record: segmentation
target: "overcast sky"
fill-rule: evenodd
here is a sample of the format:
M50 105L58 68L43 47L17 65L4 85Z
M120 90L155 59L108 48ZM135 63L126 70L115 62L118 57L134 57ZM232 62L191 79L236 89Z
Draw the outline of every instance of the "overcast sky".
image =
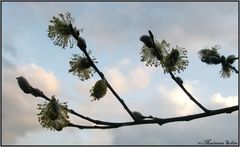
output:
M186 48L188 52L189 65L185 71L177 75L183 79L184 85L200 103L210 109L217 109L238 104L238 77L235 73L228 79L220 78L220 66L209 66L201 62L198 55L198 51L206 47L211 47L217 44L221 46L220 53L224 55L238 54L238 2L211 3L197 2L192 3L184 2L178 3L172 2L116 3L105 2L97 3L92 2L66 3L56 3L52 2L42 3L29 2L25 3L3 2L2 25L2 86L3 130L2 134L3 144L15 144L19 145L34 144L83 144L88 145L92 144L137 145L184 145L188 144L195 145L204 140L209 139L219 142L227 140L237 142L238 134L238 112L229 113L195 120L188 122L181 122L166 124L162 126L154 125L145 125L126 127L110 130L81 130L74 128L66 128L59 132L54 132L41 127L37 119L37 104L45 101L23 93L17 85L16 77L21 75L27 78L32 85L44 91L49 96L54 95L62 101L68 101L69 108L74 109L80 113L93 118L109 121L131 121L131 119L117 100L109 91L105 97L99 101L91 102L89 90L99 78L96 73L92 79L83 82L68 72L69 68L69 59L76 53L81 53L77 47L63 49L57 46L47 37L47 27L51 18L60 13L70 12L75 19L76 28L85 28L81 35L86 41L88 47L99 63L97 65L131 110L136 110L145 115L151 115L164 118L184 115L202 112L181 90L161 68L147 67L140 60L140 50L143 44L139 41L139 37L151 30L159 41L163 39L170 43L172 47L179 46ZM70 116L73 123L86 123L80 119ZM237 63L233 64L238 67Z

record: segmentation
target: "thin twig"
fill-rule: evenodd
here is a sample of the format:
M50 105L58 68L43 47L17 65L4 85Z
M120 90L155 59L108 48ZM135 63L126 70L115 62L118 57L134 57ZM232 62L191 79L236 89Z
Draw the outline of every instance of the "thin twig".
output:
M124 108L132 118L132 119L136 121L137 120L130 110L125 103L116 92L112 87L105 77L104 75L98 68L90 57L87 51L82 49L78 46L83 52L87 58L88 60L88 62L89 60L91 64L94 69L103 80L105 80L106 84L107 84L107 86L113 94L118 100L122 105ZM72 24L70 24L70 27L72 31L72 36L77 40L78 40L78 36L74 30L72 26Z
M116 92L112 87L105 77L103 73L101 72L100 71L93 61L92 60L87 52L88 51L83 51L89 61L91 62L92 66L101 78L106 81L107 86L113 94L118 100L122 105L124 108L129 114L133 119L133 120L137 120L136 119L135 117L125 103Z
M171 76L171 77L178 85L188 96L193 102L197 105L205 112L209 112L210 110L207 109L196 100L186 89L183 85L178 83L175 76L174 75L170 70L169 73Z
M211 110L208 110L197 101L185 88L183 85L178 83L174 74L170 71L169 72L169 73L174 81L180 86L178 87L182 87L181 88L188 96L193 102L197 105L205 112L209 112ZM159 60L161 56L157 50L155 42L154 37L151 31L149 29L149 34L151 38L153 41L154 47L153 47L156 53L157 57L158 55Z

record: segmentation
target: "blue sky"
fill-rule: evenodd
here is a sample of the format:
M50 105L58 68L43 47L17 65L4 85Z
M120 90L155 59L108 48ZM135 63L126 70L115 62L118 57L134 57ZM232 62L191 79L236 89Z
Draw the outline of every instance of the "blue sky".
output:
M96 3L94 2L64 3L8 2L3 2L2 25L2 43L3 113L3 144L126 144L155 144L160 145L183 144L194 144L209 138L216 141L232 140L237 142L237 121L238 111L228 115L224 114L207 118L185 122L167 124L160 127L156 125L135 126L110 130L82 130L67 128L60 132L53 132L41 127L37 120L37 113L36 104L44 102L25 94L19 89L15 77L22 75L26 77L32 85L41 89L49 96L54 95L62 101L68 101L69 107L74 109L81 113L97 119L123 121L131 120L120 104L109 91L101 101L91 102L88 91L99 78L97 74L90 80L83 82L69 73L69 59L76 53L81 53L77 47L63 49L57 46L47 37L47 27L51 18L60 13L70 12L75 19L76 27L85 29L81 35L86 40L88 48L97 59L99 68L103 71L109 81L132 111L137 110L147 115L152 115L160 117L172 117L201 112L177 86L171 79L169 75L163 73L162 68L147 67L140 60L140 50L143 44L139 41L139 37L151 30L159 41L163 39L170 43L172 47L179 46L186 48L188 52L189 65L185 71L177 75L182 78L187 89L207 108L215 109L238 104L237 80L238 76L234 74L228 79L220 78L220 66L209 66L201 62L197 53L201 49L205 47L211 47L218 44L221 46L220 53L224 55L238 54L238 39L237 2L222 3L186 2L156 2L152 3L148 2L141 3L131 2L126 3L120 2L111 3L107 2ZM71 117L72 122L84 123L79 118ZM238 67L237 63L233 64Z

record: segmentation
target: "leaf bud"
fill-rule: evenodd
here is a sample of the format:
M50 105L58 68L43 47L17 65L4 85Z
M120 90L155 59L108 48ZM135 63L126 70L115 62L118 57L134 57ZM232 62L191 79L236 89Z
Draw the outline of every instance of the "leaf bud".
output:
M136 118L141 120L145 118L144 117L141 113L137 111L133 111L132 113Z
M18 77L16 78L18 82L19 86L22 90L23 92L28 94L31 93L32 89L32 87L28 82L23 76Z
M153 40L149 37L151 36L146 35L142 35L140 38L140 42L141 41L149 48L153 48L154 47Z

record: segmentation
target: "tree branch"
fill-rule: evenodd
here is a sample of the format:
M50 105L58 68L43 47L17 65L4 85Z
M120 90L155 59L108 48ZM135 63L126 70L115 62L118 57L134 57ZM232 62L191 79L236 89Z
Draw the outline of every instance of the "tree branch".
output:
M112 93L118 100L122 105L124 108L133 119L133 120L137 120L136 119L135 117L125 103L116 92L112 87L105 77L103 73L101 72L100 71L92 60L88 54L87 51L83 51L89 61L91 62L92 66L101 78L106 81L107 86Z
M106 83L108 88L109 88L109 89L118 100L122 105L127 112L132 118L132 119L136 121L137 120L135 116L132 113L123 100L123 99L120 98L120 97L112 87L105 77L104 75L98 68L90 57L86 50L87 49L81 49L79 45L78 46L83 52L87 58L88 60L91 64L94 69L103 80L105 80ZM72 35L77 41L79 37L78 36L74 30L72 25L70 22L70 25L69 25L72 31L71 31L72 33Z
M171 77L178 85L188 96L193 102L197 105L205 112L209 112L210 110L207 109L198 102L185 88L183 85L178 83L175 76L174 75L170 70L169 75L170 73Z
M87 117L76 112L74 110L63 107L62 107L70 113L95 124L97 125L92 126L86 126L70 123L65 127L76 127L80 129L106 129L117 128L127 126L139 125L148 124L157 124L162 125L166 123L174 122L179 121L189 121L195 119L216 115L224 113L231 113L234 111L240 110L239 109L239 105L234 106L230 107L214 110L212 110L207 112L196 114L184 116L167 118L162 118L152 117L151 115L147 117L143 117L142 119L137 119L133 121L129 122L110 122L98 120L93 119L89 117ZM37 95L32 95L36 97L41 97L46 100L48 101L52 101L53 100L49 98L41 92L41 94L36 96Z
M197 105L205 112L209 112L209 110L208 110L197 101L185 88L183 85L178 82L177 82L176 78L172 72L170 70L169 73L174 81L178 84L178 85L188 96L193 102ZM160 60L161 56L157 50L155 42L154 37L151 31L149 29L149 34L151 38L153 41L153 47L155 51L158 58L159 58Z
M230 107L214 110L210 110L212 111L205 113L207 112L196 114L190 115L177 117L167 118L164 119L160 118L156 118L149 120L142 120L130 122L117 123L106 125L99 125L89 126L79 125L71 123L67 126L65 127L75 127L81 129L108 129L117 128L121 127L138 125L149 124L154 124L154 123L162 125L168 123L182 121L190 121L192 120L201 118L206 117L217 115L221 114L226 113L228 114L233 112L239 110L239 105L234 106Z

